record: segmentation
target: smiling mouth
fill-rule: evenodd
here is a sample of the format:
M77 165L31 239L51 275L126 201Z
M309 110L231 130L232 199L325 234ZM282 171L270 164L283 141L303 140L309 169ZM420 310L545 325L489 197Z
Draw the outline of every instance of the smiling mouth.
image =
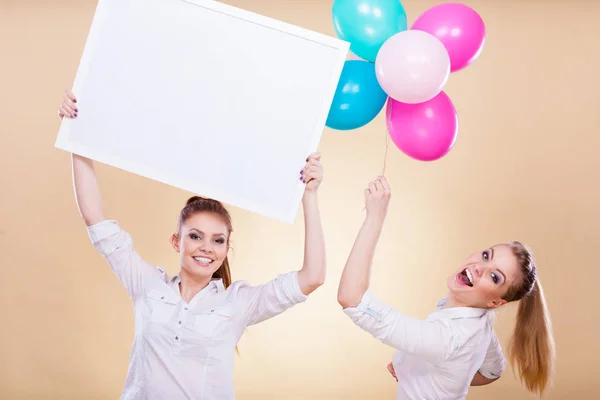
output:
M471 273L469 269L467 268L466 268L457 274L456 278L459 283L466 286L473 287L473 278Z
M195 256L197 257L193 257L193 258L196 262L202 266L208 266L215 260L213 260L209 258L200 256Z

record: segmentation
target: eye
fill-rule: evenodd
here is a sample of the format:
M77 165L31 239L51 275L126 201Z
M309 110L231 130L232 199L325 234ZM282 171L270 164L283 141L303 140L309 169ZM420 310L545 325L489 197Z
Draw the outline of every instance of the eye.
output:
M495 284L498 284L500 280L498 276L494 273L492 273L491 276L492 279Z
M217 239L214 241L219 244L223 244L225 243L225 239L221 238Z
M192 233L190 235L189 233L189 237L193 240L197 240L200 239L200 236L196 235L198 234Z
M487 250L482 252L482 258L487 261L488 259L489 261L489 251Z

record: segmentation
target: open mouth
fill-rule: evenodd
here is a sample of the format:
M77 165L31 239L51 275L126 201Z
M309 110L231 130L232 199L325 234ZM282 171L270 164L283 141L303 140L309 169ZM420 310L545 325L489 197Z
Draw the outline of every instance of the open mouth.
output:
M211 259L207 257L200 256L196 256L192 258L196 261L196 263L204 267L206 267L210 265L214 260Z
M466 286L473 287L473 277L471 271L467 268L466 268L457 274L457 278L456 278L459 283Z

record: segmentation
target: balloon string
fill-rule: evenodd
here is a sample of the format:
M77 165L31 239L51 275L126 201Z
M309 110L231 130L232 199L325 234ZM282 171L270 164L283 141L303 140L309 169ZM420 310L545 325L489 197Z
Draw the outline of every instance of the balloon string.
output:
M389 144L389 133L386 127L385 134L385 144L384 161L383 165L382 176L385 176L386 167L387 163L387 156Z
M382 176L386 176L385 175L387 160L387 156L389 144L389 133L387 129L385 131L386 138L385 141L385 145L384 160L383 165ZM363 209L364 212L366 209L366 205Z

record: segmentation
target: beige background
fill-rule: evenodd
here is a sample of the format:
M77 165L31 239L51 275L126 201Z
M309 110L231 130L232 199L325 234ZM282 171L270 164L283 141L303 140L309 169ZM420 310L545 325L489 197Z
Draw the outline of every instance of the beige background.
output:
M553 317L558 351L557 375L548 399L593 399L600 390L597 374L599 350L597 328L599 182L600 72L600 1L474 0L465 2L480 11L488 27L487 43L481 58L468 69L452 75L446 89L460 113L460 138L450 155L435 163L419 163L406 157L390 143L386 173L394 191L390 214L377 252L372 288L382 299L414 316L425 317L445 293L445 278L472 252L499 242L518 238L534 248ZM52 147L60 124L56 114L63 88L71 86L94 12L96 0L0 0L0 190L0 268L0 399L113 399L119 396L125 378L133 332L132 308L127 296L105 262L91 247L73 201L69 155ZM394 399L395 383L385 369L394 352L353 325L336 303L337 282L362 219L363 187L382 170L385 132L383 114L362 130L346 132L325 131L321 146L326 170L321 199L329 266L327 283L304 304L249 330L241 342L235 370L235 387L239 399ZM99 164L98 172L108 214L130 231L145 258L176 273L177 259L167 241L188 193ZM235 224L233 277L260 284L281 272L301 267L303 227L301 214L293 227L231 207ZM231 4L334 36L331 20L331 1L301 0L226 1ZM470 391L469 399L525 399L530 397L509 372L497 383ZM514 306L500 311L496 329L504 346L512 329ZM410 22L436 1L404 0Z

